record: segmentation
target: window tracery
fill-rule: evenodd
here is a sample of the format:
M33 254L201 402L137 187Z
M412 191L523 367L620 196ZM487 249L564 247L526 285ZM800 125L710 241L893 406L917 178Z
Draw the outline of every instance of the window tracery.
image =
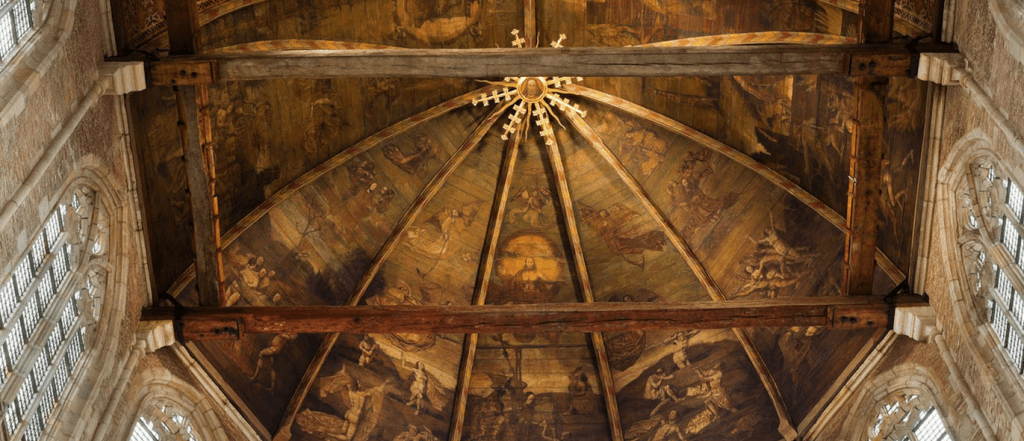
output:
M894 396L892 400L883 404L880 409L875 423L868 431L868 441L952 441L943 421L936 408L925 404L918 395L901 392Z
M35 26L36 0L0 0L0 64L8 60L18 46L26 40Z
M1024 295L1024 280L1021 270L1024 259L1024 225L1021 220L1024 215L1024 195L1019 184L1000 170L996 161L990 158L980 158L970 164L957 190L961 254L969 286L974 292L976 310L982 313L984 322L988 323L1012 370L1017 374L1024 373Z
M81 187L71 194L68 201L59 205L51 212L44 225L10 275L0 285L0 402L2 409L0 440L9 441L21 440L32 441L41 439L50 418L67 392L91 343L91 333L102 296L106 275L101 265L106 241L106 215L101 202L96 201L95 192L87 187Z
M140 416L133 427L130 441L200 441L196 434L190 417L176 407L165 404L157 404L151 406L149 411Z

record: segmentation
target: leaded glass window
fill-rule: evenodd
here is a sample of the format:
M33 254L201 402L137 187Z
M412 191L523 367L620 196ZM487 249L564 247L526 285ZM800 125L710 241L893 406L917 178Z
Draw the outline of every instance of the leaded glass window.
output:
M36 6L36 0L0 0L0 63L7 61L13 54L16 48L27 39L31 31L35 26L34 17Z
M191 419L177 408L166 405L154 405L136 421L129 441L200 441L194 432Z
M104 219L91 191L83 188L66 204L59 205L50 215L41 230L6 279L0 279L0 377L0 441L36 441L42 438L48 422L59 404L85 353L87 332L94 320L94 312L86 301L99 295L97 287L89 278L98 276L97 270L87 270L86 259L80 256L93 253L82 245L91 247L103 233L98 224Z
M901 393L890 402L884 403L874 424L868 431L867 441L954 441L935 407L925 405L917 395Z
M959 202L960 236L962 255L970 286L975 291L977 304L983 312L1012 371L1019 375L1024 372L1024 264L1024 193L1018 183L1000 172L995 162L987 159L973 161L957 190Z

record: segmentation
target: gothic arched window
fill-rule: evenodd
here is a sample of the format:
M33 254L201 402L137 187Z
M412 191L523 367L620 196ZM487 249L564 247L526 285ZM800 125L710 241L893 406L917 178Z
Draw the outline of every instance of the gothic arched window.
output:
M36 0L0 0L0 64L6 62L19 46L27 39L35 25Z
M107 215L93 189L81 186L51 212L43 226L15 266L13 272L0 280L0 382L0 404L2 408L0 439L7 441L35 441L42 438L48 423L59 410L61 401L68 393L82 367L81 361L91 344L92 334L107 273L99 263L106 253Z
M969 285L974 292L976 310L982 313L1002 351L1012 371L1019 375L1024 372L1024 295L1024 274L1021 270L1024 257L1022 250L1024 195L1019 184L998 169L998 163L988 158L981 158L972 162L957 189L960 250Z
M168 404L154 404L148 411L140 416L133 427L130 441L200 441L194 432L191 418L176 407Z
M882 405L874 425L868 429L867 441L953 441L947 430L943 421L936 408L923 403L919 396L903 392L899 392Z

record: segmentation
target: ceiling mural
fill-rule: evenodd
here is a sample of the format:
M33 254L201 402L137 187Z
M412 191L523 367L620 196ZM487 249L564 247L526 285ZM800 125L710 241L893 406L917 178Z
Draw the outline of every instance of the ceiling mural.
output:
M209 86L226 307L349 306L363 308L402 306L544 305L601 302L600 307L733 300L781 304L792 299L845 296L844 262L851 148L857 129L855 80L837 75L778 76L434 79L381 77L217 82ZM745 439L775 441L806 431L885 332L802 327L703 330L630 328L590 334L565 331L465 334L391 332L376 334L244 334L236 339L196 342L187 346L266 440L433 441ZM360 2L341 0L212 0L200 4L204 51L239 54L286 50L381 50L587 46L719 46L749 44L855 44L860 22L857 1L463 0ZM130 97L151 248L156 288L186 306L196 305L192 221L174 91L155 86ZM896 77L887 89L882 190L874 295L888 294L903 282L910 267L926 102L922 83ZM160 0L114 8L121 45L158 55L167 45ZM896 32L917 38L930 30L930 2L899 1Z

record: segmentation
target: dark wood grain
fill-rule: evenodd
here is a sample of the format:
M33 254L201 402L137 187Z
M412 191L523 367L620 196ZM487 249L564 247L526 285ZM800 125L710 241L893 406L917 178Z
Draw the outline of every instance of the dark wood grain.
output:
M821 297L742 301L712 301L671 304L601 302L595 303L523 304L464 306L436 306L414 305L377 306L261 307L146 308L141 320L175 320L186 329L236 321L241 324L241 333L311 333L334 332L357 333L382 333L587 332L601 332L640 329L712 329L760 327L822 326L832 328L874 328L890 326L888 315L895 305L919 305L927 302L918 296L902 297L893 302L878 296L857 297Z
M350 76L378 76L485 78L509 76L688 76L830 74L858 74L850 69L851 55L885 55L889 61L911 60L914 55L909 46L896 44L832 45L794 44L696 47L550 48L520 49L409 49L264 51L244 54L214 54L191 57L172 57L149 64L154 84L169 84L171 78L162 77L179 71L159 68L161 64L188 61L215 60L219 80L251 80L281 78L324 78ZM952 47L942 46L928 49L951 51Z
M209 126L208 109L199 110L199 101L205 98L205 86L181 86L176 89L179 120L179 132L186 165L186 172L194 224L194 243L196 258L196 268L199 304L205 306L221 305L221 283L222 279L219 261L219 233L215 216L215 202L211 172L203 140L203 125Z

